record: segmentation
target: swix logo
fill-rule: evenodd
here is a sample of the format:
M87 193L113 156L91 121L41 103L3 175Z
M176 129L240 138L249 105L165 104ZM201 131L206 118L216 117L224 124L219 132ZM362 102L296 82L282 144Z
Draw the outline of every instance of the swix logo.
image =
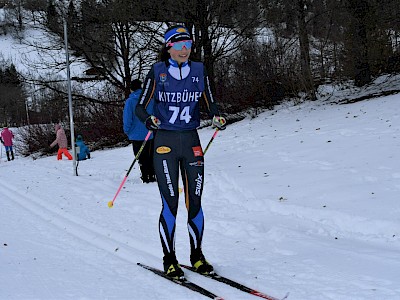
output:
M202 179L202 174L201 176L199 173L197 179L195 179L196 183L196 188L195 193L197 196L201 196Z
M204 162L202 161L198 161L196 162L192 162L188 164L191 166L201 167L204 166Z

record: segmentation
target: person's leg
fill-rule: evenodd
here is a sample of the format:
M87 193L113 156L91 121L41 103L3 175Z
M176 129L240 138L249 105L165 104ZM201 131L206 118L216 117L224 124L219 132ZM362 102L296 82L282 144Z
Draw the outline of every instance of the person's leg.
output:
M154 140L150 140L149 146L149 150L148 154L149 154L147 161L147 168L149 176L149 181L151 182L155 182L156 180L153 161L154 151Z
M59 148L57 154L57 160L62 160L62 152L63 152L61 148Z
M154 145L154 140L148 140L148 141L140 157L139 158L141 166L141 169L143 177L147 179L147 182L155 182L156 180L154 170L153 159Z
M178 156L179 152L176 134L173 132L159 130L156 135L154 142L155 153L154 154L154 167L162 202L162 209L159 220L159 232L164 255L163 261L165 273L172 277L179 277L184 274L180 267L176 258L175 249L175 236L176 216L178 208L178 197L179 199L178 183L179 167Z
M65 154L67 156L68 160L73 160L73 158L71 154L69 153L68 149L65 149L64 155Z
M5 146L6 153L7 159L9 162L10 160L10 152L9 154L10 150L10 147L9 146Z
M187 142L183 151L184 158L181 167L181 172L184 186L186 205L188 212L188 228L190 240L191 252L190 259L193 266L201 273L209 273L213 271L213 267L207 262L202 252L202 241L204 230L204 218L201 201L204 179L204 157L197 131L194 130L186 133L185 140Z
M63 148L61 149L63 154L69 159L67 160L72 160L73 158L72 156L67 149L68 148Z
M11 160L14 160L14 156L13 147L12 144L10 147L9 145L9 149L11 156Z
M148 177L147 173L146 175L146 170L144 164L144 156L146 155L148 143L150 141L147 141L139 157L138 158L138 162L141 174L141 178L144 183L148 183L149 182ZM133 140L132 142L132 146L134 154L135 158L139 152L139 151L142 146L144 141L140 140Z

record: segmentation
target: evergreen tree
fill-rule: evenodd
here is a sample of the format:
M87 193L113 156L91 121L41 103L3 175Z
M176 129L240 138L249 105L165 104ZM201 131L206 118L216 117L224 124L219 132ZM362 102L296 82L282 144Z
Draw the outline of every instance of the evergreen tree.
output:
M67 13L67 22L68 36L69 44L71 44L71 41L75 41L75 40L79 39L80 33L80 19L78 15L78 13L75 7L74 2L73 0L70 0Z
M52 31L58 34L62 33L61 28L62 28L59 19L59 14L58 14L56 6L53 0L48 0L47 6L46 17L47 17L46 22L47 27Z
M16 69L14 64L12 64L0 70L0 123L15 126L26 124L25 104L26 98L23 89L19 74Z

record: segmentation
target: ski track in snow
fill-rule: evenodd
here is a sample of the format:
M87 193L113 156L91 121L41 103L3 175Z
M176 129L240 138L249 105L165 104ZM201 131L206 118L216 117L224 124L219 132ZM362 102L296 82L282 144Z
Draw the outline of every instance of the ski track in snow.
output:
M63 214L59 213L57 208L51 207L47 202L46 206L40 203L40 198L32 193L27 196L16 190L1 184L2 192L12 201L18 204L25 209L29 210L33 214L40 217L44 221L49 224L58 228L59 230L67 232L83 242L87 242L98 248L114 254L115 250L115 244L123 244L125 241L114 234L106 234L102 229L95 225L86 222L69 214ZM137 245L136 243L135 247L131 246L124 246L132 249L131 250L119 251L116 255L134 264L137 261L131 259L132 256L130 252L134 251L136 255L142 253L143 245Z
M62 232L62 235L67 234L77 239L74 243L84 244L88 243L100 251L118 258L130 264L132 268L137 268L136 272L145 278L151 278L155 279L152 274L148 274L140 268L136 267L136 262L141 261L145 261L161 268L159 251L150 251L149 246L137 239L132 239L130 232L126 234L105 227L94 221L90 222L81 218L64 208L58 205L52 204L48 201L43 201L42 192L37 193L34 185L40 183L35 179L26 178L21 181L29 182L26 190L22 191L18 190L15 186L7 186L0 181L0 189L8 200L9 204L16 206L25 210L30 214L35 216L42 220L41 230L44 231L47 226L51 226L57 231ZM239 297L242 299L253 299L253 296L247 295L232 288L227 287L207 279L200 277L187 271L188 278L196 278L197 282L201 282L203 286L213 291L224 295L232 299ZM23 275L27 281L34 281L39 286L43 286L46 291L45 299L67 299L71 297L75 298L77 296L73 293L62 296L53 292L46 283L46 279L38 276ZM72 186L71 190L81 191L83 189L87 188L87 183L81 182L76 183L76 178L67 176L60 178L57 168L53 171L43 167L43 172L50 176L55 176L61 180L63 185ZM175 286L170 287L168 283L161 279L162 285L167 285L174 294L171 299L187 299L188 296L181 296L187 294L193 299L204 298L182 288ZM94 191L99 189L108 190L115 190L115 183L102 183L96 183L89 189ZM155 299L168 299L164 293L159 291L160 296L158 298L156 292L154 295ZM138 299L149 299L149 294L138 293ZM108 202L103 202L104 209L110 209L105 206ZM109 211L117 210L121 208L115 207ZM35 187L41 191L40 185ZM58 163L63 164L67 162L62 161ZM157 205L157 214L160 208ZM115 175L119 180L121 176ZM153 250L159 250L158 246ZM122 197L117 199L123 201ZM72 288L73 290L73 282L71 282Z

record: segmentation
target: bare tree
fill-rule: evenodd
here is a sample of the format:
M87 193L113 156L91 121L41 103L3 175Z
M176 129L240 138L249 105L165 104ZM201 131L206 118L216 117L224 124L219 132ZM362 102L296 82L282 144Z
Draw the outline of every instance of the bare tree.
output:
M123 93L123 97L113 100L118 104L129 95L129 85L132 77L143 77L157 57L157 53L161 47L165 27L163 23L139 21L139 14L143 9L139 2L121 0L96 2L91 0L82 2L79 24L73 25L77 32L69 39L71 47L76 54L82 57L89 67L96 69L101 78ZM192 57L204 60L211 77L214 73L214 63L220 59L235 52L255 34L255 26L259 23L260 12L251 8L256 2L250 2L246 4L231 0L227 1L182 1L168 7L159 5L158 12L152 12L156 19L170 16L174 16L173 22L177 22L182 14L181 20L194 32L195 46ZM82 89L83 94L74 94L74 99L85 99L92 102L99 102ZM54 62L45 64L53 70L63 67L64 61ZM42 78L38 78L34 83L50 88L54 88ZM61 36L57 43L47 46L52 49L62 49ZM46 51L42 44L37 44L42 50ZM248 14L242 14L245 10ZM170 25L171 21L165 24Z
M58 18L50 20L54 23L56 19L58 25L53 24L53 28L60 28L62 21L62 13L67 11L69 34L69 43L72 50L71 61L71 67L80 61L82 65L87 65L87 69L95 70L96 76L87 76L83 73L73 75L73 97L79 101L88 101L92 103L103 102L121 104L129 94L129 85L132 77L142 78L156 57L160 44L160 28L162 24L133 21L128 11L120 9L114 6L114 2L83 1L80 14L70 1L68 10L63 7L57 9ZM62 54L64 45L63 37L60 32L53 32L48 29L49 17L46 23L36 25L46 31L49 36L53 36L51 43L38 40L30 41L27 46L34 47L43 58L36 61L25 59L27 67L32 70L42 70L38 72L32 72L25 77L26 81L31 83L35 86L52 90L66 85L53 86L54 82L65 81L65 77L55 76L48 76L60 72L65 74L65 55L54 55L55 51ZM116 94L112 99L100 100L94 96L93 89L109 89L113 87ZM66 96L66 88L57 92Z
M214 65L217 61L222 59L235 53L245 44L252 41L257 34L256 28L260 23L262 13L256 1L237 1L233 0L221 1L210 1L199 0L191 2L193 6L189 6L190 10L185 12L186 24L194 33L195 48L193 54L194 58L203 60L211 78L214 78Z

